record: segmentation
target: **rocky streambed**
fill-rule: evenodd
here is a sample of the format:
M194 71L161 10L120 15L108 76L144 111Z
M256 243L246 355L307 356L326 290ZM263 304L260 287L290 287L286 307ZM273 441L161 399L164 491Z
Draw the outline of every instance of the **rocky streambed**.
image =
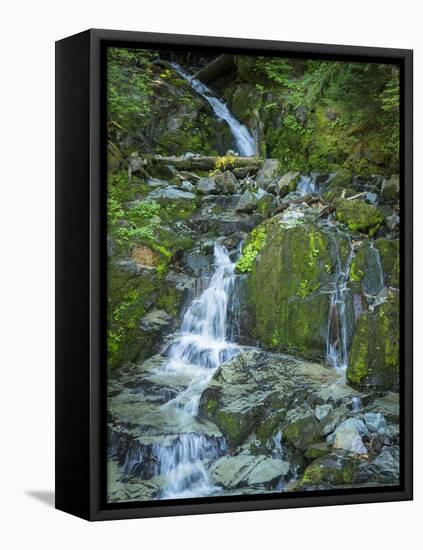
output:
M330 174L284 173L278 160L239 157L233 154L213 159L214 171L204 167L211 161L197 154L171 158L132 156L130 160L130 199L125 204L126 219L143 203L156 204L161 221L145 237L125 248L120 237L124 224L111 231L109 244L110 286L125 291L126 308L114 311L110 326L123 327L121 348L111 348L120 365L109 370L108 397L109 465L108 494L111 502L389 485L399 484L399 407L398 294L399 280L398 210L388 191L397 180L378 177L363 179L342 171ZM145 219L133 217L137 224L146 226Z

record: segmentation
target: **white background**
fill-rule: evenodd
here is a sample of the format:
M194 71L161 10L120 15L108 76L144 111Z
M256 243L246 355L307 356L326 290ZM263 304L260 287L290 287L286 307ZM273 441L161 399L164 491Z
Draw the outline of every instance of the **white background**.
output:
M51 505L54 482L54 338L54 217L54 41L91 27L226 36L408 48L415 49L415 139L416 269L421 268L423 225L420 217L423 183L420 156L423 147L421 130L422 98L422 21L418 0L357 0L346 2L338 0L255 0L195 0L74 0L70 1L17 0L2 4L0 40L0 150L1 154L0 235L1 242L0 293L0 461L0 543L3 548L56 548L76 550L94 545L100 549L153 548L157 549L296 548L331 549L395 549L420 547L423 518L422 493L422 386L419 314L422 305L421 272L416 272L416 342L415 367L416 397L415 502L410 502L144 520L136 520L91 524L57 511Z

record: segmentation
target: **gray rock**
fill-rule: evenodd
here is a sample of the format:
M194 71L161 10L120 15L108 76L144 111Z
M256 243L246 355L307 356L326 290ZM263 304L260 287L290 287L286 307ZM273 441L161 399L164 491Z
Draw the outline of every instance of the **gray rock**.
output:
M273 182L277 177L281 175L281 167L280 162L276 159L266 159L264 162L262 167L257 174L256 178L256 182L258 186L264 189L267 189L267 186Z
M243 443L251 433L260 427L273 414L282 409L289 410L298 407L298 400L305 401L306 396L314 394L322 387L333 385L337 377L335 371L320 364L298 360L284 355L248 350L241 353L233 359L223 364L215 373L210 383L201 396L199 410L201 417L214 421L227 439L229 446L235 447ZM320 423L312 415L315 427L321 429Z
M289 463L281 460L272 459L265 456L255 456L244 454L231 457L226 456L219 459L211 467L210 472L212 480L217 484L230 489L245 486L263 485L275 483L282 477L286 476L290 469Z
M320 405L316 406L315 411L315 415L317 419L317 420L321 421L325 418L326 418L329 413L333 410L333 406L329 404L325 404L327 405Z
M360 420L353 418L349 418L342 423L335 431L335 437L333 445L335 448L357 453L359 449L359 453L367 452L361 439L361 435L368 435L369 433L365 424Z
M223 194L231 194L236 193L238 185L238 181L231 171L227 170L221 174L214 177L214 180Z
M300 172L290 171L282 176L277 182L277 185L280 197L283 197L296 189L298 181L300 177Z
M387 423L385 418L384 418L383 414L379 413L364 413L363 419L366 425L370 432L378 432L386 427Z
M399 194L400 184L399 175L392 175L389 180L384 180L382 186L380 197L381 204L393 204L399 202Z
M241 196L235 209L238 212L248 213L252 213L256 209L257 205L257 199L255 195L250 191L246 190Z
M384 396L377 399L365 407L365 412L375 412L382 413L386 420L391 423L398 424L399 422L399 394L395 392L386 392Z
M140 322L140 326L143 330L157 332L165 328L168 328L174 324L175 319L164 310L158 309L153 309L145 314L142 318Z
M195 199L195 195L193 193L185 191L176 187L172 186L168 186L164 188L159 188L150 193L149 198L157 200L160 202L160 199L171 200L183 200L192 201Z
M191 192L194 190L194 186L193 185L190 181L186 180L183 180L181 183L181 189L184 191Z
M208 178L201 178L198 182L196 188L198 193L204 195L218 194L219 192L218 186L216 182L212 179Z
M373 192L367 192L366 197L366 201L371 204L376 204L378 201L378 194Z

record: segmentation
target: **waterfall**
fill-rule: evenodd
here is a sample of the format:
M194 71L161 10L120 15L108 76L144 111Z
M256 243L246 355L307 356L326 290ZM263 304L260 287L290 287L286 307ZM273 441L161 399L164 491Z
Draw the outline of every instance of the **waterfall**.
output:
M370 249L374 255L375 257L378 272L378 276L380 288L381 291L384 287L384 279L383 270L380 257L379 250L375 247L373 242L371 242L370 245Z
M310 194L316 193L317 191L316 182L317 178L317 174L312 174L309 176L301 175L297 185L297 191L303 196Z
M337 269L335 276L335 288L331 294L328 325L327 348L327 359L329 363L341 373L345 372L348 362L348 350L349 346L348 335L348 327L346 311L345 295L349 291L347 286L353 255L353 248L349 238L349 251L344 270L342 264L337 238L333 238L337 257L336 261Z
M237 148L240 155L245 156L255 156L257 148L254 139L246 127L239 122L232 114L225 103L221 100L214 96L210 89L206 85L194 78L179 65L176 63L171 63L172 67L186 80L188 81L193 90L204 98L210 105L213 111L218 118L224 120L228 125L233 136Z
M189 374L191 383L173 399L162 405L162 409L177 419L180 430L176 442L169 446L160 446L154 453L158 462L157 473L166 479L166 489L160 498L184 498L214 494L220 490L209 481L204 461L217 458L226 448L224 441L219 441L187 431L193 418L197 416L201 394L210 381L216 369L224 362L235 356L239 351L239 347L227 340L228 322L228 308L235 283L234 264L230 259L226 248L215 244L214 252L215 270L208 287L199 296L193 300L183 317L180 333L170 348L167 360L161 369L170 374Z

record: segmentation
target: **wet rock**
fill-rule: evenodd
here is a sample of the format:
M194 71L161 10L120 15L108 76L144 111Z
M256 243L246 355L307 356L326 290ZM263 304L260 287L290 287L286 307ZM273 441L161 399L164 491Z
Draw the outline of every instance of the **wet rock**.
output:
M183 180L180 186L183 191L189 192L191 193L195 188L193 184L189 181L187 180Z
M277 187L279 192L279 196L282 198L290 192L294 191L296 189L300 176L300 172L290 171L282 176L277 182Z
M389 180L384 180L382 186L380 197L382 204L394 204L399 202L400 183L399 179L399 175L392 175Z
M185 201L192 201L195 199L195 195L192 193L178 188L176 187L168 186L163 188L159 188L155 190L149 195L149 199L153 199L160 203L165 202L166 204L170 201L180 200Z
M317 420L321 421L327 417L329 413L331 413L333 409L333 406L329 404L325 404L327 405L320 405L316 406L315 411L315 415L317 419Z
M369 434L367 427L362 421L354 418L349 418L342 423L336 430L335 433L334 448L352 452L359 454L365 454L367 451L360 436Z
M267 189L267 186L273 182L277 177L281 175L281 165L277 159L266 159L264 162L262 167L259 171L256 176L256 182L259 187L263 189Z
M301 487L322 487L326 488L352 484L355 480L360 463L353 455L349 455L338 452L320 458L311 463L306 469L303 475L301 482Z
M387 423L384 417L381 413L366 413L363 415L363 419L366 425L370 432L378 432L386 427Z
M375 412L383 414L386 420L391 423L398 424L399 420L399 394L394 392L388 392L374 400L365 407L365 412Z
M237 192L238 182L236 178L231 171L227 170L223 173L219 174L214 177L214 180L218 186L221 193L226 194L232 194Z
M325 443L318 443L311 445L307 448L305 453L304 456L309 459L313 460L325 456L330 453L331 449L329 445L328 444L324 442Z
M336 234L330 234L305 220L306 216L300 211L295 210L289 218L285 213L274 216L262 224L255 230L269 236L251 262L251 266L246 285L246 304L249 310L253 326L243 328L252 339L259 340L266 348L300 355L313 359L320 359L326 356L330 295L323 291L334 279L338 263L338 249L344 262L348 251L348 242Z
M310 446L321 441L321 437L320 433L321 429L319 423L314 416L308 416L286 426L283 432L283 438L286 443L291 444L298 450L305 451Z
M321 434L325 437L335 431L338 426L345 418L348 412L346 407L340 407L333 410L322 420L321 425ZM329 388L329 392L330 390L333 388ZM334 437L332 443L333 445Z
M252 213L257 207L258 202L256 196L250 191L246 190L241 196L235 209L237 212L248 213Z
M355 254L351 263L350 276L350 280L358 285L364 294L371 295L377 295L383 289L385 282L384 272L378 250L371 242L365 241L356 249Z
M358 199L354 200L338 199L335 204L336 210L336 216L339 221L347 225L350 230L357 231L369 234L369 236L373 236L385 219L384 215L376 207Z
M164 485L164 480L158 477L148 480L140 480L139 478L126 476L115 460L109 460L107 468L107 489L108 501L113 503L118 502L128 502L135 501L154 500L158 496Z
M218 194L219 193L219 189L217 184L213 179L207 178L201 178L198 182L196 186L197 193L204 195Z
M349 357L349 363L347 369L347 379L355 385L364 387L368 386L385 390L397 390L399 383L399 307L398 296L391 293L387 301L374 308L373 312L363 313L358 320Z
M399 280L400 276L399 269L400 260L399 255L399 239L394 239L380 238L375 241L374 246L378 250L383 271L387 286L399 288Z
M399 446L392 446L390 447L383 447L379 455L371 463L365 462L357 469L355 482L358 484L363 484L380 486L381 485L397 485L399 482L400 467L399 469Z
M231 449L238 446L254 431L259 430L273 414L282 409L288 410L293 408L299 399L303 401L321 388L333 384L336 378L334 370L321 365L297 360L283 355L254 351L244 351L232 360L221 365L214 375L201 397L199 408L201 417L210 420L216 424L225 436ZM313 415L307 422L310 428L307 435L307 445L319 441L320 437L314 434L314 427L319 434L322 427ZM288 431L289 439L302 447L301 434L296 437L296 425Z
M151 310L142 317L140 321L140 326L144 331L158 333L162 333L165 331L170 331L174 327L175 323L175 318L167 313L165 310L155 309Z
M275 484L281 478L288 474L290 467L289 463L285 461L277 460L263 456L256 456L241 454L233 457L223 457L213 464L210 470L210 475L215 483L228 489L240 487L249 487L259 485Z

